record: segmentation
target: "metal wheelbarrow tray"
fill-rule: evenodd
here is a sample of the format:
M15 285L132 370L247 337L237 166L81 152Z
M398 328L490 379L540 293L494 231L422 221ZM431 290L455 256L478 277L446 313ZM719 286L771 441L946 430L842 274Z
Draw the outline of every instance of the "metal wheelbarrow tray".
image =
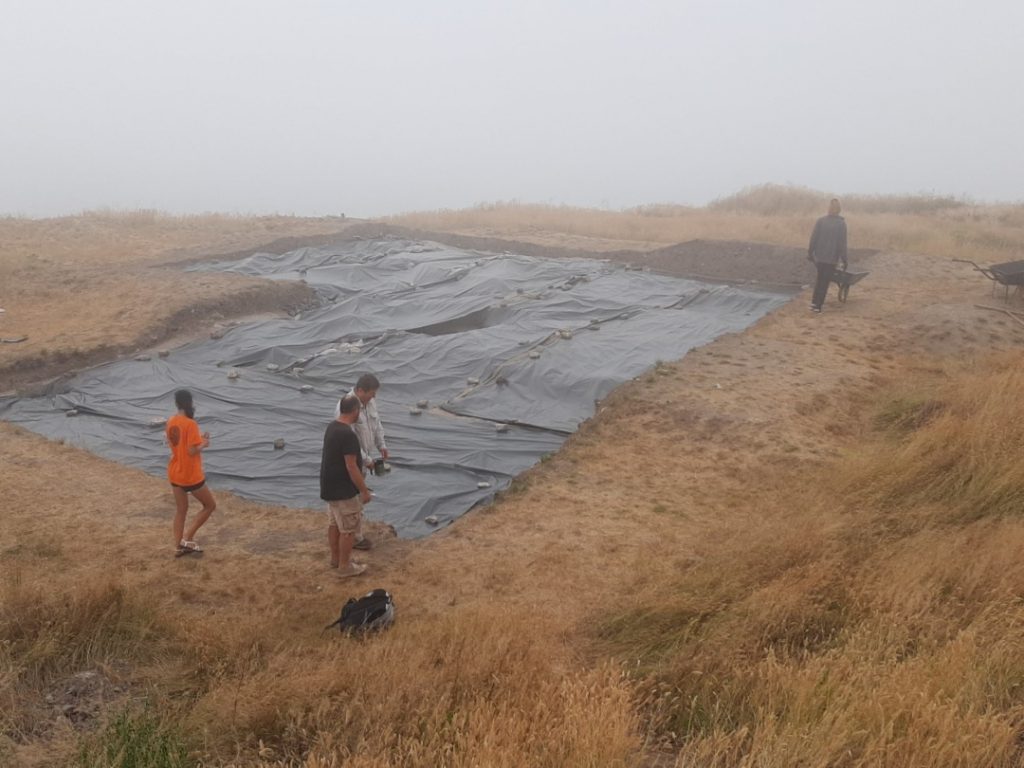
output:
M993 265L989 267L983 267L970 260L962 259L952 259L956 262L970 264L974 269L993 282L993 292L997 284L1005 287L1005 296L1008 296L1010 287L1014 287L1019 291L1024 285L1024 260L1013 261Z
M837 268L830 280L838 286L838 299L841 303L846 301L851 286L857 283L869 274L869 271L857 272L852 272Z

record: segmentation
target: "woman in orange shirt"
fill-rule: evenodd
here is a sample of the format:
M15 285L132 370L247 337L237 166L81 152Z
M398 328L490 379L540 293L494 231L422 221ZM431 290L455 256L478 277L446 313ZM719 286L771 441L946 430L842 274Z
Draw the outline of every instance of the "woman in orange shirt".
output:
M198 425L194 419L193 397L189 390L182 389L175 392L175 402L179 412L167 421L165 435L172 454L168 466L168 476L174 495L176 507L173 529L176 545L176 557L191 553L202 552L201 548L194 540L197 531L209 518L216 507L216 502L206 483L202 466L201 451L210 445L209 433L200 433ZM184 529L189 505L189 492L203 504L202 511L195 517L186 536Z

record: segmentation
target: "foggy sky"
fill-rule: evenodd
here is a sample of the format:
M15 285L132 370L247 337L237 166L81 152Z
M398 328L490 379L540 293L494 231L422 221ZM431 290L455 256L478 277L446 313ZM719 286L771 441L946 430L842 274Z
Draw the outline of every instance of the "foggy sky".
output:
M175 2L7 0L0 15L0 213L45 216L102 208L203 212L377 215L508 200L616 208L654 202L697 204L764 182L792 183L832 192L952 194L983 201L1024 199L1024 101L1022 93L1024 4L1018 0L796 2L751 0L463 1L408 2L179 0Z

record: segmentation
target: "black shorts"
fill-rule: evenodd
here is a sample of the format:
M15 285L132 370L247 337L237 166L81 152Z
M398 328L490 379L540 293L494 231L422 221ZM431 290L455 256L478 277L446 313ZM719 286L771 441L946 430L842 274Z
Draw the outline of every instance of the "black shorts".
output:
M206 481L204 480L194 485L185 486L172 483L171 484L173 487L181 489L187 493L191 493L200 489L205 485Z

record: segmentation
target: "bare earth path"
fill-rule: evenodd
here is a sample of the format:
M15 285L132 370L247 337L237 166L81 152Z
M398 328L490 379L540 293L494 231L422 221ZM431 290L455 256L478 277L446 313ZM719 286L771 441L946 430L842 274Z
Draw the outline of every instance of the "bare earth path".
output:
M456 606L486 601L544 613L565 642L567 664L573 657L577 624L603 603L628 600L646 581L649 569L682 569L701 556L702 544L722 519L757 520L759 491L778 473L796 472L837 456L854 436L851 416L881 387L901 377L924 352L963 356L1024 342L1024 327L1005 316L973 309L974 303L992 303L979 282L947 262L920 255L881 252L858 263L872 275L853 289L848 304L827 303L824 315L810 315L803 295L741 334L724 337L621 388L603 403L598 414L554 457L529 473L495 504L472 513L423 542L386 541L366 557L372 571L358 583L337 583L326 566L322 513L271 508L219 493L220 507L201 538L207 550L201 558L178 560L169 557L172 501L165 482L0 422L0 472L4 510L0 514L0 569L25 581L47 583L53 591L110 573L149 590L165 607L200 620L229 623L257 612L278 622L281 629L313 644L345 596L373 586L387 586L395 594L406 629ZM20 755L31 765L31 744Z

